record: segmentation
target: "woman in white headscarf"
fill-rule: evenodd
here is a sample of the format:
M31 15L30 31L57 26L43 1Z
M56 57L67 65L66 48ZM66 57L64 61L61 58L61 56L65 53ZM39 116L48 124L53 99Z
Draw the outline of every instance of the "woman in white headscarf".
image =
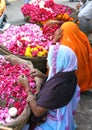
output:
M23 75L19 76L19 82L25 89L25 90L28 94L27 102L28 102L32 111L33 115L32 114L29 130L74 130L76 129L76 125L74 119L74 114L77 108L80 98L80 91L79 87L77 83L77 79L75 73L76 68L77 70L77 58L73 50L68 47L64 45L51 45L49 49L47 60L49 69L49 73L47 78L45 79L46 76L36 69L31 70L31 75L33 76L37 76L43 79L44 81L38 94L37 93L37 97L34 98L34 95L32 95L31 90L30 90L27 78ZM45 117L45 121L44 122L40 122L44 117ZM38 126L39 121L40 123ZM34 124L33 122L34 120Z

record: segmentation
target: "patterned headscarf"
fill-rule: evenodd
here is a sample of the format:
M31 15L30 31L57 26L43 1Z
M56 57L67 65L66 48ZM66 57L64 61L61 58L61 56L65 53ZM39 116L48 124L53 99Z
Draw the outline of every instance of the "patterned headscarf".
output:
M71 48L68 47L64 45L51 45L49 49L47 60L48 60L48 65L50 69L49 72L48 79L49 79L55 74L61 71L62 72L67 72L72 71L77 69L77 59L76 55Z

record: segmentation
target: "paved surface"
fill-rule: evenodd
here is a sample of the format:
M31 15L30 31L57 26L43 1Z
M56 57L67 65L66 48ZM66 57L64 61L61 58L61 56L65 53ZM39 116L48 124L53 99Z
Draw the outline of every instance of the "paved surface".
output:
M92 130L92 116L91 118L92 114L92 92L90 91L88 92L87 92L83 94L81 94L81 98L78 110L77 111L75 118L78 128L77 130ZM6 11L6 13L8 17L7 21L11 24L18 25L24 24L25 22L24 23L24 18L21 12L21 8L24 4L24 1L22 0L14 0L16 1L11 0L10 3L11 1L11 5L8 5ZM61 0L63 4L67 5L71 7L75 8L77 2L70 2L67 0Z
M22 0L17 0L13 1L15 0L10 0L10 2L11 4L7 6L6 7L6 13L8 18L7 21L8 22L11 24L17 25L21 25L21 24L25 23L24 20L24 19L23 15L21 11L21 7L24 5L24 1Z

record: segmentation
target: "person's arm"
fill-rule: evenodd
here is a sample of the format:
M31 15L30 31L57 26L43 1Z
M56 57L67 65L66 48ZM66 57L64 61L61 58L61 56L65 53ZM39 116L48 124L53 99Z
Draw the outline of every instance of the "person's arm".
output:
M61 25L61 21L55 20L49 20L46 24L46 25L50 25L57 24Z
M34 77L38 77L44 80L46 77L46 75L42 73L42 72L37 69L33 69L35 68L31 69L31 71L30 75Z
M44 74L40 71L37 69L33 69L35 68L31 69L31 71L30 75L35 78L33 79L37 82L36 83L37 88L36 86L37 90L37 93L39 93L41 86L41 85L46 78L47 77L46 74Z
M36 100L34 96L33 94L32 96L32 94L28 92L29 93L27 99L27 101L29 104L33 113L36 117L41 117L47 113L47 109L43 107L37 105Z
M35 96L32 94L30 89L27 77L23 74L24 75L20 75L18 78L18 80L21 85L22 86L23 86L27 94L28 94L27 101L29 104L33 113L36 117L40 117L44 115L45 113L46 115L47 109L43 107L37 105ZM45 75L40 75L42 74L39 70L38 72L36 68L35 72L34 70L33 73L34 71L33 75L38 75L42 77L43 79Z
M52 43L53 45L57 44L55 43L58 42L63 34L63 30L60 28L56 30Z

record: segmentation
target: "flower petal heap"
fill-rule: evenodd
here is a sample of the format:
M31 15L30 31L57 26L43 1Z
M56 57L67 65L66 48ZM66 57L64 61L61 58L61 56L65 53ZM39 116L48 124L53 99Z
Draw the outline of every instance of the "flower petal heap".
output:
M24 56L25 55L29 57L29 53L30 53L30 57L39 56L46 56L47 54L48 49L50 44L51 44L51 41L50 41L44 37L43 32L42 34L42 30L38 25L34 24L29 23L31 24L26 23L25 25L17 26L13 26L15 25L9 26L11 27L4 32L5 33L0 34L0 44L6 47L7 49L7 50L16 55L20 55ZM28 50L27 47L30 47L31 51ZM38 51L35 51L36 53L35 55L34 52L34 50L36 50Z
M68 6L54 3L54 1L52 0L44 1L46 0L39 0L41 1L34 0L36 1L32 3L31 1L30 4L25 4L21 9L21 10L25 18L26 16L29 17L28 22L37 23L35 24L40 23L42 25L44 25L48 20L55 19L63 20L64 21L73 20L70 16L70 15L72 12L70 7ZM67 14L67 18L65 15L63 14Z
M19 64L14 65L14 66L9 63L11 62L6 61L4 57L0 55L0 123L6 122L10 117L9 112L8 114L9 108L13 107L17 108L18 112L18 113L17 117L18 116L21 114L25 107L26 103L27 94L24 89L18 82L18 76L24 73L27 76L29 83L31 89L33 94L37 93L36 92L36 85L35 81L33 77L29 76L30 71L32 71L26 66L28 65L22 65L24 64L19 65Z
M51 24L53 25L49 24L44 26L43 27L43 33L45 38L51 40L52 41L56 30L61 27L57 24Z

